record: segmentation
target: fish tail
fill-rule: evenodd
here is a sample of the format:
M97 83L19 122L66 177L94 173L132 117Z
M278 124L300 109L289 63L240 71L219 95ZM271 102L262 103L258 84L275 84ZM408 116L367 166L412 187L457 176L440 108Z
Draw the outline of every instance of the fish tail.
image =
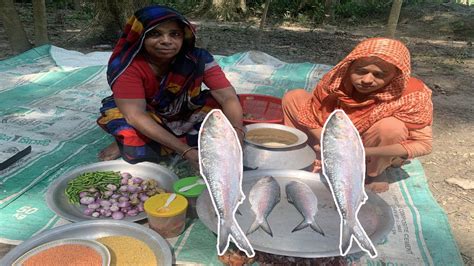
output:
M273 237L273 234L270 226L266 218L263 221L263 223L261 223L260 227L267 233L272 237Z
M262 220L264 221L258 221L256 218L255 220L250 227L247 232L246 235L248 235L252 233L258 229L259 228L261 228L267 233L271 236L273 237L273 234L267 219Z
M259 222L258 222L256 218L255 220L247 231L246 234L247 235L248 235L252 233L257 230L260 226Z
M344 219L341 231L340 247L341 255L344 256L346 255L351 247L351 241L352 235L361 248L369 254L371 258L375 258L377 256L377 252L370 239L366 234L359 221L353 220L355 221L350 222Z
M221 256L225 253L228 247L229 243L229 237L231 233L231 229L230 225L223 220L221 220L223 219L219 220L220 225L218 233L218 241L217 245L218 251L218 255Z
M251 257L250 258L255 256L255 252L253 248L248 240L246 236L235 220L234 218L233 221L230 226L230 234L232 238L233 238L236 245L240 250L246 253L247 257Z
M362 249L367 252L371 258L375 258L377 256L377 252L372 242L359 222L357 220L353 228L354 236L357 241Z
M299 224L291 231L292 233L303 229L309 226L310 225L305 219Z
M344 256L347 254L351 246L351 239L353 234L353 230L351 226L349 224L348 226L348 221L345 219L343 219L340 235L340 247L339 245L341 255Z
M325 236L325 235L323 231L319 225L316 221L315 219L310 225L311 228L315 231L324 236Z

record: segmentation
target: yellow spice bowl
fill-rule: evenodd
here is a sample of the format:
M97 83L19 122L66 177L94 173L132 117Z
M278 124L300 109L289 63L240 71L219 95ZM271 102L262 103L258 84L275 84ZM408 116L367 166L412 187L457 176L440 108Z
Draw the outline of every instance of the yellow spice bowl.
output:
M188 205L188 201L184 196L177 194L175 199L170 204L168 207L164 208L163 207L168 199L171 195L171 193L163 193L150 197L144 204L144 209L147 215L150 228L158 233L165 238L169 238L177 236L183 232L185 226L186 212Z

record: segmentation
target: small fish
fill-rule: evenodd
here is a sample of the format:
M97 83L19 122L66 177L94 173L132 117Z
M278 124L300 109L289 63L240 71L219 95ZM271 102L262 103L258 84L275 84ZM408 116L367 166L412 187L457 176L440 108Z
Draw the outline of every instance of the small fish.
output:
M217 249L220 256L224 254L228 247L231 237L240 250L244 251L248 257L253 257L255 254L254 250L235 218L235 214L239 206L244 201L245 196L242 190L243 162L242 149L237 135L231 124L220 110L216 109L210 111L204 120L199 135L199 153L200 173L204 178L209 191L211 200L218 216L218 236Z
M298 231L309 226L315 231L323 235L324 233L320 226L316 223L315 217L318 211L318 202L316 196L308 185L304 183L296 181L290 181L286 186L286 191L288 202L292 203L296 208L304 217L303 221L294 228L291 233Z
M377 257L377 251L358 220L357 215L361 206L363 205L367 198L364 188L365 170L365 153L361 138L357 130L347 115L341 110L335 110L328 118L323 128L321 140L322 166L323 173L329 184L339 213L341 217L340 232L340 249L341 255L345 256L349 250L352 244L352 237L354 237L364 251L368 252L372 258Z
M280 187L277 181L271 176L265 176L257 181L255 185L251 189L249 193L249 201L251 205L251 209L256 216L255 220L247 231L247 235L255 231L260 227L273 238L273 234L267 220L268 215L270 214L274 207L280 200Z

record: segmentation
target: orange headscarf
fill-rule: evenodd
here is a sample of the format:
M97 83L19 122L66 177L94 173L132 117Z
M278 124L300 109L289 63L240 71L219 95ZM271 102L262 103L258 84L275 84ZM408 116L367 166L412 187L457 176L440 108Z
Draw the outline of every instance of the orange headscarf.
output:
M310 100L306 102L298 116L300 123L310 128L321 128L329 115L334 109L343 109L349 116L360 133L364 132L376 122L383 118L392 116L404 122L408 129L419 129L432 124L432 110L431 91L423 82L411 77L410 56L409 52L405 45L399 41L385 38L370 38L359 43L350 54L327 73L317 85ZM398 74L392 79L388 85L377 91L368 95L363 102L358 102L351 97L353 89L352 84L348 86L345 80L349 68L354 61L366 57L377 57L399 68Z

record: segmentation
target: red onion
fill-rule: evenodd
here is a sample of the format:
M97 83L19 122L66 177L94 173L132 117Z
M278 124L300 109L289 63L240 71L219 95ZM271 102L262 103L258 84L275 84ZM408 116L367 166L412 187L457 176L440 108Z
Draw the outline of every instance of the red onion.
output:
M124 214L121 212L117 211L112 213L112 218L118 220L122 219L124 218Z

